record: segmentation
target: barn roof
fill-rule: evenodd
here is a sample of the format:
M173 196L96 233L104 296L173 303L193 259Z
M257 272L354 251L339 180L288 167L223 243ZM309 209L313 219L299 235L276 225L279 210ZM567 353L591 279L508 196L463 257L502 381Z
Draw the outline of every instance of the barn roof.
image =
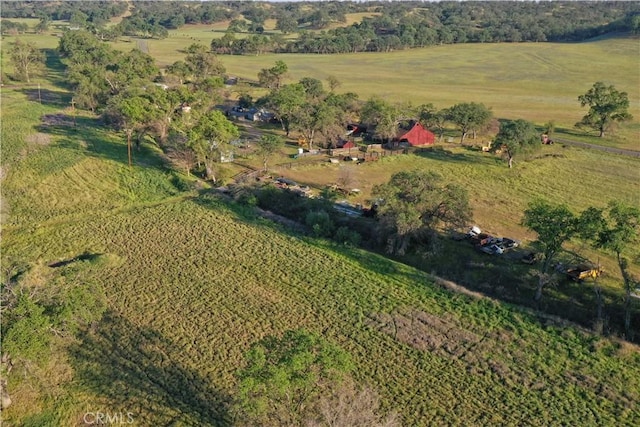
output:
M411 146L432 145L435 141L435 135L431 132L423 127L419 122L415 122L409 130L402 130L395 139L400 142L407 141Z

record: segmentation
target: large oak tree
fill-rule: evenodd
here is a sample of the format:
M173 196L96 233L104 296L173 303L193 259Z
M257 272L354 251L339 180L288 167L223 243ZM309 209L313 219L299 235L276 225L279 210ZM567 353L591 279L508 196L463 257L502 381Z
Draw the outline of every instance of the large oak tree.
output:
M373 194L379 201L377 215L387 239L388 251L392 253L404 254L413 243L418 243L433 238L436 231L442 227L451 228L462 228L471 220L472 214L467 191L463 188L454 184L444 182L441 176L431 171L416 170L409 172L400 172L393 175L388 183L374 187Z
M604 137L607 130L609 130L614 123L626 121L632 119L632 115L628 112L629 105L629 101L627 93L616 90L613 85L607 86L602 82L597 82L584 94L579 96L578 99L583 107L589 105L589 111L576 126L592 128L598 131L600 137Z

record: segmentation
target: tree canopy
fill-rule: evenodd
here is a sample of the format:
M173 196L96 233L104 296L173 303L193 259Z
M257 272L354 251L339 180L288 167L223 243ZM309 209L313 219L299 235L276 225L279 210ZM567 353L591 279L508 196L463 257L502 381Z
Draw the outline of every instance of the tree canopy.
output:
M501 123L499 131L491 147L492 151L502 150L505 154L508 160L509 169L513 167L513 160L515 156L521 153L532 151L540 147L540 141L533 123L520 119L516 120L512 120Z
M436 231L441 227L454 228L463 228L471 220L472 214L467 191L462 187L449 183L444 183L442 177L434 172L428 171L416 170L408 172L399 172L393 175L388 183L374 187L373 194L379 201L377 214L387 240L387 250L392 253L404 254L411 245L433 238Z
M541 251L543 258L539 274L539 278L534 299L538 302L542 297L543 287L552 282L549 276L549 270L557 254L561 251L563 244L569 240L577 233L578 219L565 205L557 205L541 200L537 200L530 203L524 214L522 224L539 235L534 243Z
M596 247L604 249L614 254L620 270L625 291L625 316L624 321L625 333L630 340L632 338L631 323L631 295L637 282L631 275L629 268L629 257L638 256L638 243L640 239L640 208L618 201L611 201L606 209L602 210L594 209L589 210L590 215L585 215L586 219L582 222L586 232L582 236L589 237Z
M463 143L465 138L469 132L474 132L474 137L477 130L488 124L492 117L492 113L491 110L481 103L480 104L471 102L473 103L460 103L450 107L447 111L447 120L456 125L461 132L461 137L460 142Z
M314 402L339 382L345 374L352 370L353 366L349 355L343 350L318 335L302 330L290 330L281 337L268 337L255 344L246 355L246 366L238 373L239 385L239 396L237 406L237 411L241 419L251 425L302 425L313 416Z
M16 39L15 42L11 43L9 51L9 56L15 70L14 79L21 81L25 81L29 83L34 74L44 66L45 58L44 54L31 42Z
M628 111L629 105L629 101L627 93L616 90L613 85L606 86L603 82L597 82L584 94L579 96L578 99L583 107L589 105L589 111L576 126L581 127L587 127L598 131L600 137L604 137L606 131L608 131L614 123L631 120L632 116Z

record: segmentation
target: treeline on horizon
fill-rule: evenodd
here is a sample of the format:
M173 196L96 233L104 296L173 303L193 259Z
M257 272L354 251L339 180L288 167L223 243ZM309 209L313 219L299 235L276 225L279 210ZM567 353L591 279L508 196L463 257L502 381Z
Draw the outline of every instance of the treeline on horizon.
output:
M371 51L387 51L440 44L513 42L580 41L612 32L640 33L640 4L636 2L586 2L564 1L520 2L502 1L476 2L299 2L286 3L252 2L132 2L131 13L115 26L106 26L110 18L123 15L129 7L129 3L118 1L88 1L46 2L25 1L21 2L5 2L0 13L3 19L20 18L39 18L43 20L68 20L74 26L91 30L103 39L115 39L120 36L166 38L170 29L177 29L188 24L212 24L218 22L230 22L225 37L212 40L212 51L223 54L253 54L265 52L304 53L337 53ZM347 26L347 16L351 13L371 13L360 21ZM276 32L265 32L265 22L269 19L276 20ZM283 35L298 33L298 38L288 39ZM15 31L15 26L4 26Z

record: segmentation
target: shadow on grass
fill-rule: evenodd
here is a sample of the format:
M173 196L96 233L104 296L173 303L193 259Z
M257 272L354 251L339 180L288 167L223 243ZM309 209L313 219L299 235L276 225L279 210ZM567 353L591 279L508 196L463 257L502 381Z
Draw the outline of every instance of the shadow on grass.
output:
M107 312L96 327L81 334L79 342L70 349L70 358L79 382L97 395L101 401L104 397L114 406L106 412L131 412L136 423L142 425L204 425L231 426L228 408L230 397L196 371L181 365L179 361L185 357L180 347L153 329L139 327L113 312Z
M36 88L25 88L20 91L27 96L29 101L38 102L42 104L60 108L64 108L70 106L72 96L69 92L53 90L35 87Z
M122 139L121 143L116 142L113 137L113 131L98 118L94 118L82 116L74 117L68 114L60 113L42 116L41 124L36 127L36 131L60 137L55 146L73 150L80 150L84 153L94 157L110 160L128 165L126 138L123 134L118 134ZM145 142L138 146L132 142L132 157L134 166L149 166L161 169L168 169L165 160L158 151Z
M413 154L417 156L434 160L444 161L449 162L476 162L476 157L469 156L465 153L455 153L442 147L430 147L428 148L420 148L413 151Z
M59 54L56 49L44 49L43 51L45 55L45 65L47 69L47 78L52 84L56 86L64 89L68 89L68 84L65 78L65 71L66 67L62 62Z
M48 266L52 268L57 268L66 266L75 262L82 261L93 261L99 258L103 254L97 253L89 253L85 252L85 253L79 255L73 258L60 261L49 264Z

